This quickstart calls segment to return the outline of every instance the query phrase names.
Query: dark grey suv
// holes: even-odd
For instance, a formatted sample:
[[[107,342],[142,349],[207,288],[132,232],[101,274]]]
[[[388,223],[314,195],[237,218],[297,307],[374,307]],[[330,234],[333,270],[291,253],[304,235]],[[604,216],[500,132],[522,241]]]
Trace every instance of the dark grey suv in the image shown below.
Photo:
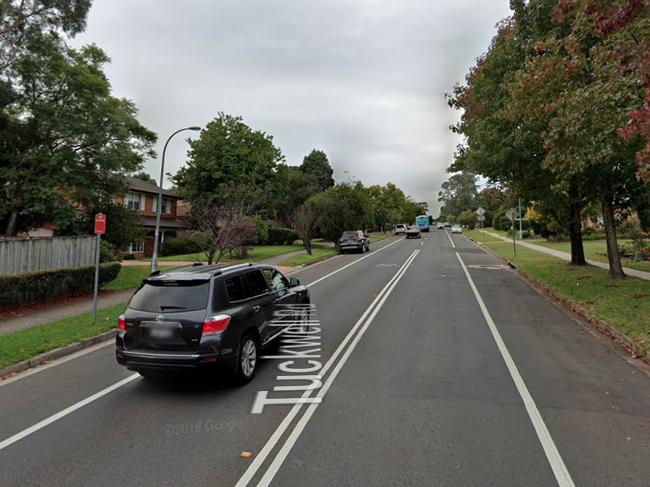
[[[261,349],[267,346],[288,327],[282,323],[294,323],[298,320],[304,320],[309,313],[310,300],[307,288],[296,278],[288,279],[273,267],[251,264],[224,267],[196,265],[153,274],[144,280],[132,297],[124,314],[119,317],[116,341],[116,358],[119,363],[147,377],[165,369],[201,369],[220,366],[231,371],[239,382],[247,382],[255,376]]]

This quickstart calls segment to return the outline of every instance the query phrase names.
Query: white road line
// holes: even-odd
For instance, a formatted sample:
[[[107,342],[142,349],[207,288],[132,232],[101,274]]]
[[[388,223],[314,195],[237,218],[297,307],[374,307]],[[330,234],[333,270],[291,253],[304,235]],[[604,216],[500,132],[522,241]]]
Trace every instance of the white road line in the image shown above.
[[[574,487],[574,483],[568,470],[547,428],[543,419],[514,362],[470,274],[460,255],[455,253],[466,276],[483,315],[516,387],[518,392],[522,399],[526,410],[531,421],[557,481],[560,487]]]
[[[456,247],[448,231],[446,229],[445,232],[446,233],[451,244],[452,248],[454,248]]]
[[[330,277],[367,258],[371,257],[384,250],[398,243],[403,241],[403,239],[398,239],[396,241],[384,246],[365,256],[355,260],[352,262],[340,268],[335,270],[316,280],[306,285],[308,288],[313,286]]]
[[[373,310],[371,314],[344,354],[336,365],[324,384],[315,397],[323,398],[327,392],[352,353],[368,328],[382,307],[401,278],[406,272],[408,268],[420,251],[416,250],[407,261],[399,272],[399,276],[390,283],[390,287],[384,294],[381,300]],[[260,481],[257,485],[259,487],[266,487],[270,484],[303,431],[313,414],[320,404],[315,403],[309,405],[304,413],[279,451]]]
[[[103,343],[80,351],[70,355],[43,365],[28,370],[10,378],[4,379],[0,379],[0,387],[25,378],[29,376],[40,372],[52,367],[57,366],[103,347],[110,345],[113,342],[109,340],[108,343]],[[371,253],[352,262],[326,275],[311,283],[306,285],[306,287],[310,287],[359,262],[397,243],[403,240],[399,239],[394,242],[379,248]],[[290,274],[293,274],[309,268],[304,268]]]
[[[293,420],[303,407],[303,404],[296,404],[292,408],[269,438],[237,483],[235,487],[242,487],[247,486],[283,435],[287,431]],[[396,280],[400,278],[415,257],[421,251],[415,250],[406,260],[367,308],[339,345],[320,372],[323,377],[332,366],[347,344],[364,322],[366,318],[372,311],[376,304],[380,302],[387,291]],[[301,397],[304,398],[311,395],[311,391],[305,391]]]
[[[38,431],[81,408],[91,403],[117,389],[129,383],[140,376],[137,374],[132,374],[124,379],[86,398],[70,406],[26,429],[0,442],[0,451],[22,439]]]

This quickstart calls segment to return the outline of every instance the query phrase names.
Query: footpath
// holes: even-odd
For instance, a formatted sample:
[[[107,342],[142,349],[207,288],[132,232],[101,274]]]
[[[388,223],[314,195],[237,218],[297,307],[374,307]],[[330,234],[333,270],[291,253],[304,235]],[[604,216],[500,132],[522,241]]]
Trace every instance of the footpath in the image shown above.
[[[92,311],[92,296],[87,299],[70,304],[54,306],[36,311],[26,313],[22,315],[0,320],[0,336],[10,333],[55,321],[60,319],[77,315]],[[98,300],[98,309],[109,307],[121,303],[126,303],[130,298],[135,289],[127,289],[127,290],[115,292],[105,292],[101,294]],[[267,259],[261,263],[272,265],[285,274],[290,274],[298,269],[296,268],[276,265],[276,261],[282,261],[291,257],[291,253]],[[164,262],[164,265],[188,265],[188,262]],[[303,251],[295,252],[296,256]],[[147,261],[146,265],[150,265]]]
[[[544,253],[567,261],[571,261],[571,256],[569,253],[518,240],[517,239],[516,244],[538,252]],[[650,272],[633,269],[624,266],[624,271],[627,275],[650,281]],[[508,242],[512,242],[512,239],[504,237],[495,233],[484,230],[480,230],[481,232],[501,240]],[[604,269],[608,270],[609,266],[608,264],[591,260],[587,260],[588,264]]]

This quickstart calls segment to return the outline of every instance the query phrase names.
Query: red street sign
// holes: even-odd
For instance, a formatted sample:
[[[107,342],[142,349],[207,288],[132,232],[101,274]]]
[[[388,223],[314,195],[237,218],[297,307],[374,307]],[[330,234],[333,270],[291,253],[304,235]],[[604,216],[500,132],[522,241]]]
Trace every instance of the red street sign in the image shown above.
[[[95,215],[94,227],[94,233],[97,234],[105,234],[106,230],[106,215],[102,213],[99,213]]]

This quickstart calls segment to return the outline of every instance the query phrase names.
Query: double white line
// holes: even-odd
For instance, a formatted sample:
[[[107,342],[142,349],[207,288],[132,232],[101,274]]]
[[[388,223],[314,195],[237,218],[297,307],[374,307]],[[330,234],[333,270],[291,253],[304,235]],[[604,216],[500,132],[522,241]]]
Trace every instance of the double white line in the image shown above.
[[[322,399],[325,395],[366,331],[386,301],[397,284],[421,250],[417,249],[409,256],[397,272],[389,281],[365,311],[346,336],[321,370],[321,376],[324,377],[331,368],[332,370],[322,386],[313,397]],[[249,467],[238,481],[235,487],[242,487],[247,486],[266,460],[298,414],[303,413],[257,485],[262,486],[269,485],[317,408],[320,404],[314,403],[304,408],[302,403],[294,405],[260,451]],[[302,397],[303,399],[309,397],[313,391],[305,391]]]

